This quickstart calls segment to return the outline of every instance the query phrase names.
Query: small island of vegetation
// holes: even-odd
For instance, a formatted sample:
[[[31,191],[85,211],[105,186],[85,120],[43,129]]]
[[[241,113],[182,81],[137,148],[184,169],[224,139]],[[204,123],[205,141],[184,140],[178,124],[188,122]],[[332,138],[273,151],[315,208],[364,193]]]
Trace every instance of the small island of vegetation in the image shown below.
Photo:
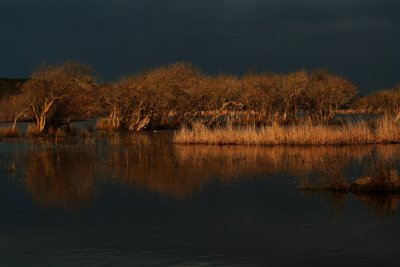
[[[168,129],[180,129],[175,133],[174,142],[183,144],[254,145],[332,145],[386,143],[398,143],[400,139],[400,131],[398,126],[400,95],[399,88],[380,91],[364,97],[358,96],[358,88],[347,79],[324,70],[308,71],[302,70],[286,74],[262,73],[250,73],[240,76],[222,74],[216,75],[206,75],[190,64],[178,63],[146,70],[136,74],[123,77],[112,83],[102,83],[92,67],[79,63],[70,61],[65,63],[52,65],[42,65],[35,70],[29,79],[10,80],[2,79],[0,97],[0,121],[11,122],[10,126],[1,128],[0,137],[22,136],[15,124],[19,121],[33,121],[26,132],[30,136],[39,136],[57,133],[62,134],[70,130],[70,123],[75,120],[84,120],[94,117],[98,118],[96,128],[102,131],[134,131]],[[337,113],[363,114],[359,116],[341,115]]]

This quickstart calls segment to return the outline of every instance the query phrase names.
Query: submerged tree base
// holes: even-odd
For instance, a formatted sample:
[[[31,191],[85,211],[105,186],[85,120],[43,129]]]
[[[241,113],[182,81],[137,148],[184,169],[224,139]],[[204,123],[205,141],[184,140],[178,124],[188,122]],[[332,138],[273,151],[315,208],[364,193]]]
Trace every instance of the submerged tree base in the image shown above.
[[[346,124],[342,126],[320,125],[314,125],[311,123],[304,123],[299,125],[287,126],[275,125],[258,128],[254,127],[236,128],[231,127],[212,129],[208,128],[203,125],[198,123],[193,125],[192,128],[184,127],[177,132],[174,137],[174,142],[181,144],[199,144],[222,145],[352,145],[373,144],[396,143],[400,143],[400,128],[395,120],[386,117],[376,121],[372,124],[364,121]]]

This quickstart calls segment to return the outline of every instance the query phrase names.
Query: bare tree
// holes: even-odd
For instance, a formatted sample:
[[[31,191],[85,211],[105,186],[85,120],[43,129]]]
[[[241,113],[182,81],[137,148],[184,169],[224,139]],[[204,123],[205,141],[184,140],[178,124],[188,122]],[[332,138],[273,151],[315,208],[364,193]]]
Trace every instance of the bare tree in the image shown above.
[[[106,128],[114,130],[118,130],[121,126],[121,124],[123,117],[130,113],[130,97],[129,86],[131,79],[129,78],[124,78],[110,85],[105,85],[101,87],[99,91],[100,102],[105,105],[105,109],[108,115]]]
[[[241,79],[242,86],[243,90],[242,97],[242,102],[248,111],[256,113],[255,114],[257,121],[264,124],[270,122],[272,113],[274,113],[274,109],[277,101],[278,95],[278,89],[276,84],[278,79],[278,75],[267,74],[256,74],[252,73],[245,76]]]
[[[334,115],[337,110],[350,104],[357,94],[357,87],[348,80],[342,77],[333,75],[325,71],[316,71],[310,74],[310,84],[305,93],[307,98],[307,107],[312,117],[322,122],[327,122],[331,121]]]
[[[46,126],[50,112],[61,103],[67,99],[77,101],[78,104],[81,99],[82,93],[91,89],[95,86],[95,81],[92,68],[82,64],[70,61],[59,65],[44,65],[38,68],[32,75],[31,79],[22,85],[22,94],[26,96],[26,106],[29,106],[32,113],[35,119],[37,132],[43,132]]]
[[[107,111],[109,115],[108,124],[110,128],[115,129],[124,128],[130,130],[140,131],[150,126],[154,127],[158,125],[162,119],[171,116],[183,118],[190,109],[190,93],[198,79],[199,74],[197,70],[188,64],[182,63],[177,63],[171,65],[145,71],[138,74],[125,77],[121,79],[109,86],[102,88],[101,92],[101,100],[107,107]]]
[[[400,84],[392,88],[380,90],[369,95],[360,98],[355,101],[355,103],[351,106],[361,112],[376,113],[380,114],[381,113],[387,113],[393,115],[398,115],[400,112]]]
[[[139,92],[148,96],[147,103],[147,107],[146,115],[143,114],[148,122],[153,124],[153,126],[160,125],[162,121],[166,121],[172,117],[179,120],[185,120],[191,109],[190,104],[190,94],[191,88],[195,87],[198,81],[200,75],[199,71],[190,64],[182,63],[176,63],[167,66],[158,68],[141,73],[140,77]]]
[[[309,79],[307,73],[303,70],[301,71],[294,72],[283,76],[283,108],[284,120],[286,120],[288,115],[292,119],[296,119],[298,114],[299,109],[302,108],[304,99],[303,96],[306,90],[309,85]]]

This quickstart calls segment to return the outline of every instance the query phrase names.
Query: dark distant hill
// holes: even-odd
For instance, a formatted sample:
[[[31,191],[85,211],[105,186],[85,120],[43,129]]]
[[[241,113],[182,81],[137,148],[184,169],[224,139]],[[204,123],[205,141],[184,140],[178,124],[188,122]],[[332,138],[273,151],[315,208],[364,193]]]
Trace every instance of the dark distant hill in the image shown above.
[[[28,79],[18,78],[14,79],[4,78],[0,78],[0,96],[16,94],[20,92],[20,86]]]

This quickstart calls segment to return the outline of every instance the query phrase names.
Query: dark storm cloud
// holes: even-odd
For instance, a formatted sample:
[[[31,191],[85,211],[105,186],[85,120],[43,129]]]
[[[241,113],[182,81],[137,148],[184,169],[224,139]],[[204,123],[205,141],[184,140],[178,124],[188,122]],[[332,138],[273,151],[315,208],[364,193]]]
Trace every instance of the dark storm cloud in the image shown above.
[[[133,0],[95,1],[61,0],[57,1],[43,0],[2,0],[0,4],[0,28],[2,35],[0,46],[0,76],[26,76],[40,62],[57,62],[73,59],[93,64],[105,79],[113,79],[120,75],[146,67],[177,61],[190,61],[209,73],[222,72],[242,73],[250,69],[264,71],[285,72],[302,68],[311,69],[323,67],[348,77],[360,86],[362,91],[391,86],[399,82],[400,63],[400,19],[397,14],[400,10],[400,1],[394,0],[208,0]]]

